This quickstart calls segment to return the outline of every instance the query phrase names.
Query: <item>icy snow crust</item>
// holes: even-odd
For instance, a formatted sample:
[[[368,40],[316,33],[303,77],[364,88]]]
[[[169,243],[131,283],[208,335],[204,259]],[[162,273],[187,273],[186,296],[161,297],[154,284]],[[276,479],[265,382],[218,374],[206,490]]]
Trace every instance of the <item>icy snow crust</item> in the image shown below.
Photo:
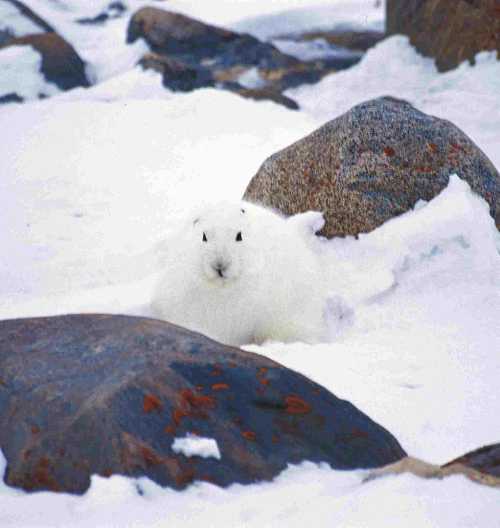
[[[142,50],[123,44],[126,18],[114,20],[103,28],[78,27],[73,19],[97,14],[108,2],[31,0],[28,5],[53,24],[90,62],[99,84],[89,90],[77,89],[41,102],[0,106],[0,117],[2,174],[0,185],[0,318],[97,311],[149,315],[153,288],[164,269],[165,240],[185,211],[203,201],[238,200],[263,159],[367,98],[385,94],[406,98],[421,110],[449,119],[461,127],[500,168],[500,65],[491,54],[479,54],[476,66],[463,65],[447,74],[438,74],[432,62],[417,55],[404,37],[389,38],[369,52],[358,66],[292,92],[305,110],[295,113],[269,102],[255,102],[210,89],[179,95],[162,89],[160,75],[131,68],[133,56]],[[457,175],[437,198],[361,237],[320,242],[311,238],[311,245],[330,272],[325,279],[331,287],[330,315],[334,330],[333,342],[317,345],[267,343],[248,347],[303,373],[354,404],[391,431],[410,454],[439,463],[500,438],[500,356],[500,282],[499,237],[483,201]],[[91,488],[82,498],[50,493],[26,494],[0,484],[0,527],[190,526],[247,527],[359,526],[458,527],[496,526],[500,517],[498,491],[479,486],[458,475],[439,482],[403,475],[362,483],[363,472],[340,472],[307,463],[288,469],[272,482],[224,489],[200,482],[183,492],[162,489],[146,479],[93,477]],[[243,27],[259,16],[261,27],[274,36],[300,25],[294,17],[274,17],[276,13],[310,6],[311,20],[328,7],[332,17],[341,3],[344,7],[338,17],[359,24],[360,2],[316,2],[207,2],[171,0],[180,9],[214,23]],[[0,475],[6,466],[0,453]]]

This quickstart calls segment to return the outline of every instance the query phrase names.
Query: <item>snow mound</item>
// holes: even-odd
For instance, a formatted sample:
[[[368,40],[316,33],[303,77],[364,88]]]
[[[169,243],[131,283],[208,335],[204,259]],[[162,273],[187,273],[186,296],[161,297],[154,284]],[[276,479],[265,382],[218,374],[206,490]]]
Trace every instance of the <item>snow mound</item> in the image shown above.
[[[190,434],[183,438],[175,438],[171,448],[175,453],[179,453],[189,457],[198,456],[204,458],[215,458],[219,460],[221,459],[220,451],[216,439],[201,437]]]

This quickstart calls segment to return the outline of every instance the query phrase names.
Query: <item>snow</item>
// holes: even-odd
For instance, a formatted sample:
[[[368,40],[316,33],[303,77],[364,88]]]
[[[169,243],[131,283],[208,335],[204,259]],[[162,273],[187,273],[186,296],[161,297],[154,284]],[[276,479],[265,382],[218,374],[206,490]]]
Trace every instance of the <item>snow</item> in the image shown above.
[[[288,92],[302,107],[297,113],[267,101],[257,102],[209,88],[182,95],[162,88],[160,74],[133,66],[147,47],[143,42],[125,45],[125,31],[130,13],[148,2],[130,0],[128,13],[101,26],[79,26],[74,20],[102,12],[109,2],[29,0],[27,4],[61,32],[87,60],[97,85],[57,95],[41,82],[39,55],[28,47],[0,50],[0,81],[3,93],[14,88],[31,99],[41,90],[54,96],[46,100],[0,106],[2,171],[0,191],[0,318],[97,311],[149,315],[152,291],[162,267],[165,238],[183,212],[201,201],[237,200],[264,159],[360,102],[384,94],[406,99],[423,111],[450,120],[464,130],[500,169],[500,64],[492,53],[478,54],[475,67],[465,64],[445,74],[438,73],[433,62],[417,54],[404,37],[394,36],[378,44],[354,67]],[[328,272],[324,280],[332,295],[329,307],[335,333],[333,341],[317,345],[268,343],[247,347],[306,375],[351,402],[392,432],[411,455],[439,464],[500,438],[498,380],[500,376],[500,240],[485,204],[457,174],[440,195],[361,237],[311,242]],[[273,482],[221,489],[207,483],[196,483],[183,492],[163,489],[146,479],[93,476],[90,490],[82,497],[44,492],[27,494],[0,483],[0,527],[69,526],[229,526],[377,526],[454,527],[497,526],[500,515],[498,492],[455,475],[439,482],[402,474],[364,483],[365,472],[341,472],[306,462],[283,471]],[[171,0],[167,6],[230,28],[242,28],[268,38],[318,26],[380,27],[384,12],[371,1],[281,0],[276,2]],[[0,475],[6,463],[0,451]]]
[[[189,433],[185,438],[175,438],[171,449],[176,453],[180,453],[188,457],[198,456],[204,458],[215,458],[220,460],[221,456],[217,442],[215,439],[196,436]]]
[[[11,3],[4,1],[0,3],[0,31],[6,31],[16,37],[20,37],[29,34],[43,33],[45,31],[27,17],[21,14],[21,12]]]
[[[41,54],[31,46],[19,45],[0,49],[0,97],[12,94],[16,94],[24,99],[37,99],[40,95],[49,96],[60,92],[57,86],[45,80],[43,75],[40,70],[42,59]]]
[[[301,42],[296,42],[292,40],[280,39],[273,40],[272,43],[282,52],[286,54],[291,55],[304,61],[309,61],[321,59],[336,58],[342,58],[361,57],[362,53],[345,48],[329,44],[325,39],[317,38],[309,41]]]

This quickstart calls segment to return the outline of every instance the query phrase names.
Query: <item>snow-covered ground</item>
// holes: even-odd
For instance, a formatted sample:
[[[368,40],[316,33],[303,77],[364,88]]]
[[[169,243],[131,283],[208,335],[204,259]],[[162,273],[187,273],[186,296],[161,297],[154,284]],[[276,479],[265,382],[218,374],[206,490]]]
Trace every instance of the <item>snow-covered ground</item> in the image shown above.
[[[36,102],[0,106],[0,160],[0,318],[55,314],[75,311],[148,314],[152,288],[161,269],[162,242],[183,210],[202,200],[238,199],[266,156],[296,140],[361,101],[381,94],[406,98],[419,109],[451,120],[465,131],[500,169],[500,63],[490,54],[480,55],[476,66],[463,65],[448,74],[438,74],[432,62],[419,56],[403,37],[394,37],[377,45],[353,69],[326,77],[320,84],[291,91],[304,110],[295,113],[270,102],[256,102],[211,89],[176,95],[163,89],[159,74],[132,67],[142,49],[124,45],[126,19],[117,19],[102,27],[76,26],[75,18],[96,15],[108,2],[30,0],[28,4],[67,37],[90,63],[99,84],[87,90],[79,89]],[[340,239],[316,245],[325,263],[337,276],[335,291],[351,309],[338,326],[334,342],[314,346],[272,343],[247,348],[268,356],[318,381],[338,396],[350,400],[395,435],[410,454],[440,464],[467,451],[500,440],[500,323],[500,239],[485,205],[457,175],[437,198],[357,239]],[[305,525],[355,527],[456,527],[499,526],[500,510],[499,492],[456,477],[431,482],[404,474],[363,483],[363,472],[340,472],[306,463],[288,469],[273,482],[220,489],[208,484],[195,484],[183,493],[161,488],[144,479],[94,477],[90,491],[81,498],[49,493],[26,494],[0,484],[0,527],[61,526],[134,526],[301,527]],[[257,0],[208,2],[173,0],[168,5],[208,21],[240,29],[258,27],[268,37],[303,28],[305,12],[310,23],[331,17],[324,26],[364,21],[373,28],[383,19],[373,0],[261,2]],[[147,4],[130,0],[127,5]]]

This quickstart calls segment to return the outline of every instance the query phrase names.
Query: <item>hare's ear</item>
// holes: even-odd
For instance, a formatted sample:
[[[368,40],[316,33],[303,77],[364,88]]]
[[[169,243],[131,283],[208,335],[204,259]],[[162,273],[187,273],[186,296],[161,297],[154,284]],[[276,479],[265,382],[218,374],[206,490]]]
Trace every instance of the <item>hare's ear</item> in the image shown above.
[[[244,214],[245,214],[246,210],[245,212],[245,209],[241,208],[241,213]]]
[[[323,213],[315,211],[309,211],[297,214],[288,218],[287,219],[287,223],[295,227],[300,232],[305,235],[309,235],[314,234],[321,230],[325,224],[325,220],[323,216]]]

